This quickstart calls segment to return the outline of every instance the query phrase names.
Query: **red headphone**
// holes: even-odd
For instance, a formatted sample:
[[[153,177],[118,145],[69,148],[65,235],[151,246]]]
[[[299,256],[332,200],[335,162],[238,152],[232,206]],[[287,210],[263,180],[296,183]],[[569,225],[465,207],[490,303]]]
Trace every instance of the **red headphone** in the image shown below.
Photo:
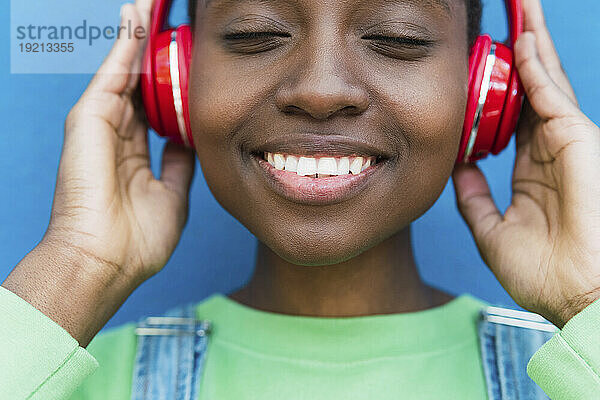
[[[505,0],[509,25],[509,46],[493,41],[489,35],[479,36],[471,49],[469,61],[469,92],[461,142],[456,163],[471,162],[484,158],[491,152],[496,155],[506,148],[515,129],[523,101],[523,89],[518,78],[512,49],[523,28],[521,0]],[[146,113],[150,125],[158,134],[183,145],[193,147],[188,108],[188,76],[192,47],[192,37],[191,26],[184,24],[174,29],[166,26],[171,0],[157,0],[152,16],[151,29],[143,62],[141,86]]]

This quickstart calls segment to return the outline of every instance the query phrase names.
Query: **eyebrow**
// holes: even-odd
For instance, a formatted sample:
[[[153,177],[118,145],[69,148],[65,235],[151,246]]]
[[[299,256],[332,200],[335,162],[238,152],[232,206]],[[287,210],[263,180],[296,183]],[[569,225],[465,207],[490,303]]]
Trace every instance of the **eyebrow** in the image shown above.
[[[452,10],[447,0],[423,0],[420,2],[427,7],[432,8],[439,8],[443,9],[446,13],[451,14]]]
[[[406,4],[406,3],[413,4],[427,8],[441,10],[449,16],[453,13],[448,0],[387,0],[389,3]],[[224,3],[223,6],[229,5],[235,3],[240,3],[250,1],[257,1],[261,3],[269,3],[276,2],[279,0],[199,0],[204,3],[204,7],[207,8],[211,5],[215,3]]]

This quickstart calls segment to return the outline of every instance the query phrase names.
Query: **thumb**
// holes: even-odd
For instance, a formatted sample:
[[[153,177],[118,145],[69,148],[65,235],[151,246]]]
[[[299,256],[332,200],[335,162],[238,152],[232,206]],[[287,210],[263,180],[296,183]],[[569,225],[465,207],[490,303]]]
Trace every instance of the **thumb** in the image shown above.
[[[501,222],[503,218],[493,199],[485,177],[475,164],[459,164],[454,170],[452,174],[452,178],[455,190],[456,200],[459,211],[472,233],[476,242],[480,248],[486,248],[486,239],[489,233]]]
[[[161,174],[160,179],[167,188],[178,194],[181,199],[187,199],[192,179],[194,174],[195,162],[195,155],[193,150],[170,141],[166,143],[163,150],[162,159]]]

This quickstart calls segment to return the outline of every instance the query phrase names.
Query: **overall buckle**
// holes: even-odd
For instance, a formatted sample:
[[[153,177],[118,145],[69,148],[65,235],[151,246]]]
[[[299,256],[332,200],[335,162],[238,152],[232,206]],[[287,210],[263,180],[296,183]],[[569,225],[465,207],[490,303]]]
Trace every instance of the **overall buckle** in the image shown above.
[[[145,318],[142,322],[138,324],[135,330],[135,334],[138,336],[170,336],[193,335],[204,336],[209,334],[211,330],[211,322],[208,320],[199,320],[194,318],[176,317],[155,317],[153,316]]]
[[[524,328],[549,332],[558,332],[560,329],[539,315],[535,313],[500,307],[492,306],[488,306],[481,311],[481,317],[485,320],[494,323]]]

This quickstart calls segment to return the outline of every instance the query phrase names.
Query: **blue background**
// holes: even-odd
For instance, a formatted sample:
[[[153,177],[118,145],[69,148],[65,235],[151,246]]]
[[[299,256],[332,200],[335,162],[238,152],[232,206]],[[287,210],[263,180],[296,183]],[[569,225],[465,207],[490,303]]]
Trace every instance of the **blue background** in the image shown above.
[[[0,227],[0,281],[4,280],[11,270],[40,240],[48,224],[63,135],[63,119],[85,88],[92,75],[24,74],[10,74],[10,31],[6,28],[0,31],[0,53],[5,55],[0,62],[0,86],[5,89],[0,99],[0,116],[4,122],[0,152]],[[250,276],[253,268],[256,239],[238,222],[220,207],[210,193],[197,164],[197,174],[192,188],[190,218],[180,243],[166,267],[157,275],[139,287],[109,322],[107,327],[134,320],[140,315],[157,313],[182,302],[199,301],[214,292],[230,292],[243,284]],[[456,209],[452,184],[450,180],[445,191],[432,209],[413,224],[413,238],[416,258],[424,281],[456,295],[467,291],[483,299],[505,305],[516,306],[482,261],[467,228]],[[600,104],[595,101],[599,88],[597,67],[600,63],[600,41],[596,39],[600,31],[600,2],[593,0],[564,1],[544,0],[546,17],[564,66],[570,77],[584,111],[596,124],[600,119]],[[498,157],[492,157],[479,163],[490,183],[498,205],[503,211],[510,202],[510,182],[514,157],[514,138],[508,149]],[[490,0],[485,2],[484,31],[501,38],[506,32],[502,1]],[[93,2],[93,13],[106,15],[108,21],[118,20],[117,1]],[[154,171],[164,142],[152,133],[150,141]],[[10,24],[8,2],[0,2],[0,21],[5,28]],[[176,1],[172,20],[179,21],[185,16],[185,1]],[[57,14],[69,8],[55,7]]]

